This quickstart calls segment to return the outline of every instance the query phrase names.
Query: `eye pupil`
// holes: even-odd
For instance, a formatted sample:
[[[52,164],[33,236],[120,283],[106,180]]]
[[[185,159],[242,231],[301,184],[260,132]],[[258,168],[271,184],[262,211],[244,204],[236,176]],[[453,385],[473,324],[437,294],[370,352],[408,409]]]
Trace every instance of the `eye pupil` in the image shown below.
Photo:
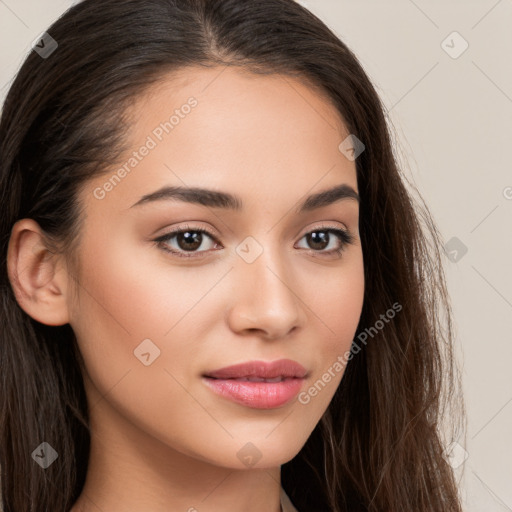
[[[315,231],[308,234],[308,242],[312,248],[321,250],[325,248],[328,244],[329,238],[329,234],[325,231]],[[320,244],[320,247],[315,246],[316,244]]]
[[[202,233],[198,232],[193,232],[186,231],[176,235],[176,239],[180,249],[187,250],[194,250],[200,247],[202,240]],[[186,243],[183,246],[183,240]]]

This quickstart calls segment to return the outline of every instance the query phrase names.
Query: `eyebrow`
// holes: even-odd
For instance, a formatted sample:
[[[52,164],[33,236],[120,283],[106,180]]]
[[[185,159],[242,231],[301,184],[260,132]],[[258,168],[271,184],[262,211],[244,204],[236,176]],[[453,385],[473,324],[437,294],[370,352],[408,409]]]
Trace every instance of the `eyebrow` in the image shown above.
[[[177,200],[190,203],[197,204],[208,207],[228,209],[240,212],[243,208],[243,203],[240,197],[230,193],[197,187],[179,187],[165,186],[154,192],[144,195],[135,203],[130,208],[151,202],[166,200]],[[331,188],[311,195],[301,202],[299,206],[296,210],[296,213],[302,213],[330,205],[341,200],[353,199],[360,203],[360,198],[357,192],[350,186],[346,184],[342,184]]]

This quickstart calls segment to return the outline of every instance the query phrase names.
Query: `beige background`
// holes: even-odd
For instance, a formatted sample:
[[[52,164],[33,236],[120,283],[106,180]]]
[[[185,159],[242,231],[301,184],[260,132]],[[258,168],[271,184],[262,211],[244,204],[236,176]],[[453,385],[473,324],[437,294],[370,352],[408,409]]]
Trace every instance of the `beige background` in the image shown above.
[[[512,0],[435,1],[417,0],[306,0],[301,2],[327,23],[358,56],[385,103],[409,165],[409,171],[437,221],[445,242],[467,246],[467,254],[453,253],[446,267],[455,315],[458,348],[468,411],[467,443],[453,456],[454,466],[466,459],[457,469],[467,512],[512,511],[512,373],[510,369],[512,358],[512,276],[511,265],[512,243],[512,164],[507,152],[512,144]],[[0,0],[0,102],[4,97],[15,72],[34,41],[72,2],[60,0]]]

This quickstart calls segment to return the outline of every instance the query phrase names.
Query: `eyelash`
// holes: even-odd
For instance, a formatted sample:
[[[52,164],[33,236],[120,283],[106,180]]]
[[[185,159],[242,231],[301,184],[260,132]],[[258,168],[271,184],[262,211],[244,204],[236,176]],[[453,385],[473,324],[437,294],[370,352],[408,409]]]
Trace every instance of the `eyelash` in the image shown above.
[[[198,254],[204,253],[210,251],[200,251],[185,253],[167,248],[169,247],[164,243],[178,235],[186,232],[199,233],[208,235],[216,244],[218,241],[214,235],[204,228],[191,228],[187,227],[174,230],[167,233],[153,240],[159,248],[178,257],[189,258],[199,258]],[[354,242],[354,236],[348,231],[329,226],[320,226],[311,231],[305,233],[301,239],[312,233],[321,232],[333,233],[339,237],[341,241],[338,248],[326,251],[310,249],[310,251],[324,255],[340,255],[346,248],[346,247]]]

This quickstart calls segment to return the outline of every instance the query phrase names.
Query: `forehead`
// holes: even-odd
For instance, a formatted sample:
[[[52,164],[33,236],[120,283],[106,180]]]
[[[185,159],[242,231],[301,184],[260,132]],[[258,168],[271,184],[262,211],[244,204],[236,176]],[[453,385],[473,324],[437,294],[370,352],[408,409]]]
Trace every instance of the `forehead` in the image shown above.
[[[355,165],[340,152],[339,145],[349,134],[339,113],[324,93],[306,82],[284,75],[260,75],[238,68],[227,67],[197,68],[193,67],[166,75],[135,100],[127,112],[130,121],[126,137],[129,148],[114,166],[88,186],[88,200],[93,189],[110,181],[106,202],[126,209],[144,195],[166,185],[183,186],[199,186],[229,190],[245,199],[263,201],[302,195],[343,183],[358,189]]]

